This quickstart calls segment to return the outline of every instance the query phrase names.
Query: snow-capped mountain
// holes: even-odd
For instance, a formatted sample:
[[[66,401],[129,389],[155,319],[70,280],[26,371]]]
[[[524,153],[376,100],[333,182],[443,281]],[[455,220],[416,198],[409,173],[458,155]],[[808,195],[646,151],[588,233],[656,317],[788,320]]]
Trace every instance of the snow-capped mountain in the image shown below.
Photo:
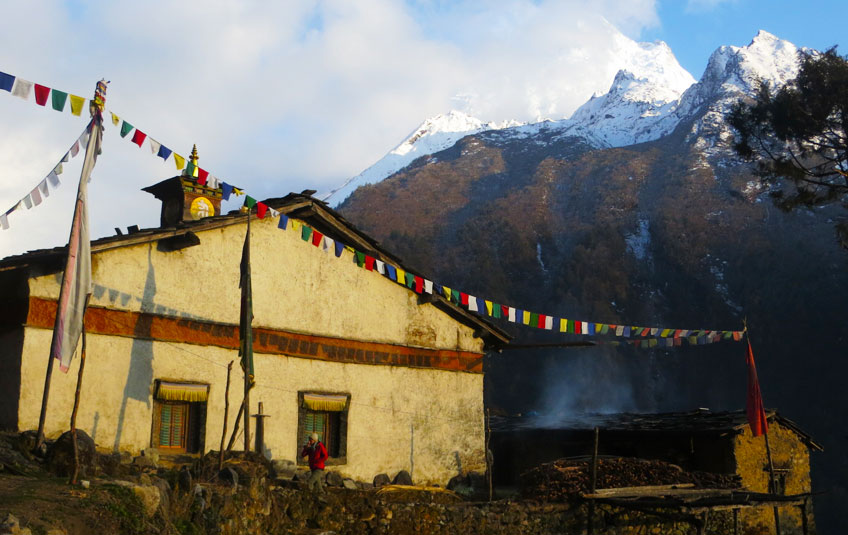
[[[376,163],[361,173],[346,181],[343,185],[328,193],[325,198],[332,196],[335,203],[343,201],[355,189],[360,186],[377,182],[403,168],[420,156],[431,154],[452,146],[463,137],[483,131],[502,129],[521,125],[516,121],[505,121],[501,123],[486,123],[460,111],[453,110],[446,114],[440,114],[425,121],[404,140]]]
[[[617,36],[614,49],[621,67],[606,93],[594,95],[568,118],[528,124],[511,121],[487,123],[457,110],[426,120],[406,139],[375,164],[327,195],[334,204],[342,203],[358,186],[378,182],[405,167],[419,157],[435,153],[450,147],[465,136],[487,131],[497,131],[494,137],[500,140],[539,138],[539,143],[548,143],[574,136],[597,148],[621,147],[658,139],[671,133],[683,120],[694,119],[690,135],[696,138],[696,146],[706,155],[725,149],[730,133],[722,118],[734,101],[745,95],[752,95],[760,79],[779,87],[798,75],[798,47],[761,30],[747,47],[722,46],[713,53],[699,82],[680,66],[669,47],[664,43],[637,43],[622,35]]]

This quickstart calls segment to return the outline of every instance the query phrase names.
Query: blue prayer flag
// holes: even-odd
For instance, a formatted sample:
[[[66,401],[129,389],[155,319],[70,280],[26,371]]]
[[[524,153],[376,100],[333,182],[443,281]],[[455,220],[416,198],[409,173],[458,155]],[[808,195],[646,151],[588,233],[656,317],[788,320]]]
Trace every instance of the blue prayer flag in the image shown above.
[[[280,219],[278,224],[278,228],[285,230],[287,227],[288,219],[290,218],[284,214],[280,214]]]
[[[344,243],[341,242],[337,240],[334,242],[335,246],[335,256],[337,257],[341,257],[343,251],[345,246]]]
[[[624,326],[623,331],[623,336],[628,337],[630,337],[631,333],[631,327],[629,326]]]
[[[162,158],[163,160],[167,160],[170,155],[171,155],[172,151],[164,145],[160,145],[160,147],[157,156]]]
[[[390,264],[386,264],[386,270],[388,278],[389,278],[394,281],[397,281],[397,275],[396,268]]]
[[[222,196],[223,200],[229,200],[229,198],[233,190],[233,186],[232,186],[225,182],[222,182],[221,185],[222,192]]]
[[[15,76],[0,72],[0,89],[2,89],[11,92],[15,81]]]

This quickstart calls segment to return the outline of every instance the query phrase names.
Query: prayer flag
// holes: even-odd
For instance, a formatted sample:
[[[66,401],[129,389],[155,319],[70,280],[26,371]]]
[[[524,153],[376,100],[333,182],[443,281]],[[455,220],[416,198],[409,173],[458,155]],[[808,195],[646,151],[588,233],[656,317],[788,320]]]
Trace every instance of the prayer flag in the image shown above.
[[[559,332],[563,332],[563,333],[567,332],[567,330],[568,320],[564,318],[561,318],[559,324]]]
[[[429,280],[425,279],[424,284],[424,291],[429,294],[433,294],[433,282]]]
[[[83,330],[85,310],[89,296],[93,290],[91,270],[91,257],[89,231],[89,220],[87,210],[87,185],[99,152],[102,139],[102,127],[99,120],[96,116],[89,124],[94,133],[89,138],[81,174],[68,244],[68,252],[59,295],[51,345],[51,357],[60,360],[60,369],[67,373],[81,334]]]
[[[584,334],[593,335],[597,334],[596,333],[596,327],[595,323],[587,322],[586,321],[583,325]]]
[[[554,318],[550,316],[545,316],[545,321],[544,328],[548,330],[552,330],[553,328],[553,320]]]
[[[537,313],[531,312],[530,315],[529,321],[529,325],[538,328],[539,320],[539,316]]]
[[[748,371],[747,378],[747,390],[746,413],[750,428],[754,437],[768,433],[768,426],[767,417],[764,408],[752,349],[749,338],[746,362]]]
[[[120,133],[121,137],[125,137],[132,131],[134,127],[131,124],[124,120],[121,126]]]
[[[373,271],[374,267],[374,261],[375,259],[369,255],[365,255],[365,266],[366,270],[371,271]]]
[[[284,214],[280,214],[280,220],[279,218],[278,228],[283,229],[281,230],[286,230],[287,225],[288,221],[288,217]]]
[[[186,174],[189,176],[194,177],[198,176],[196,171],[197,167],[191,159],[189,159],[189,160],[186,167]]]
[[[17,77],[14,86],[12,90],[12,95],[23,99],[24,100],[28,100],[30,93],[32,89],[33,83]]]
[[[324,236],[322,249],[324,253],[328,253],[333,247],[333,240],[326,236]],[[377,261],[379,262],[378,269],[382,275],[383,272],[382,269],[382,262]]]
[[[464,305],[464,306],[468,307],[469,303],[469,295],[463,292],[460,292],[460,304]]]
[[[395,266],[391,265],[392,264],[387,264],[386,267],[387,272],[387,276],[390,280],[395,281],[397,280],[397,272]]]
[[[85,101],[84,97],[80,97],[72,94],[70,95],[71,107],[71,113],[76,116],[80,116],[82,112],[83,105]]]
[[[414,281],[415,289],[414,287],[415,292],[419,294],[423,293],[423,278],[419,276],[414,276]]]
[[[38,187],[37,187],[31,191],[29,195],[32,199],[33,202],[35,206],[37,206],[41,203],[42,199],[41,195],[39,191]]]
[[[173,152],[174,159],[175,165],[177,170],[180,171],[185,168],[185,158],[175,152]],[[235,190],[235,188],[231,188],[231,192]]]
[[[451,299],[451,292],[452,292],[451,288],[444,286],[442,286],[442,291],[444,296],[449,300]]]
[[[312,245],[317,247],[320,246],[323,236],[323,234],[316,230],[313,230],[312,239]]]
[[[622,336],[624,331],[624,327],[620,325],[618,325],[617,327],[616,325],[615,332],[616,336]]]
[[[531,318],[531,314],[529,311],[525,310],[523,311],[522,312],[522,319],[521,317],[522,324],[526,325],[530,325]]]
[[[54,110],[61,112],[63,111],[68,97],[68,93],[54,89],[52,91],[52,106]]]
[[[483,298],[477,297],[476,299],[475,297],[476,305],[476,310],[477,312],[482,314],[486,309],[485,301]]]
[[[7,230],[9,227],[7,214],[0,214],[0,229]]]
[[[501,311],[502,313],[502,309],[500,305],[496,303],[492,303],[492,313],[491,315],[495,318],[501,318],[502,316]]]
[[[631,335],[631,327],[629,326],[624,326],[623,329],[623,336],[628,337],[632,336]]]
[[[241,290],[239,336],[239,354],[243,371],[248,377],[250,388],[255,384],[254,374],[252,322],[253,318],[252,305],[252,288],[250,254],[250,217],[248,217],[246,234],[241,258],[239,287]]]
[[[479,312],[477,301],[477,297],[469,295],[468,304],[468,306],[469,310],[475,312]]]
[[[198,167],[197,170],[197,179],[198,177],[197,183],[201,185],[206,185],[209,176],[209,172],[203,169]]]
[[[163,145],[161,145],[156,156],[161,157],[165,162],[169,158],[172,152],[170,149]],[[225,200],[229,198],[229,194],[233,191],[231,185],[229,191],[225,199]]]
[[[250,196],[246,196],[243,206],[250,210],[255,206],[256,206],[257,201],[253,198]]]
[[[35,99],[37,104],[41,106],[45,106],[50,93],[50,88],[36,83],[34,85]]]
[[[161,148],[161,144],[157,141],[150,137],[148,137],[148,142],[151,150],[151,154],[158,155],[159,152]]]
[[[261,202],[256,203],[257,210],[257,214],[259,219],[264,219],[268,209],[267,205]]]
[[[11,92],[14,85],[15,76],[2,72],[0,72],[0,89],[5,90]]]
[[[487,312],[487,315],[492,316],[493,304],[492,302],[488,300],[484,300],[486,312]]]
[[[139,146],[139,149],[147,136],[146,135],[146,134],[141,131],[137,129],[136,130],[131,141]]]
[[[114,126],[118,126],[120,120],[119,116],[118,116],[112,112],[110,112],[111,114],[111,119]],[[54,94],[55,96],[55,92],[54,90]]]
[[[376,269],[381,275],[385,275],[385,264],[384,262],[379,260],[375,260]]]
[[[579,321],[575,321],[574,323],[575,327],[575,333],[578,334],[585,334],[584,327],[584,322]]]
[[[59,187],[60,183],[58,176],[55,172],[51,171],[47,178],[49,182],[53,187],[55,189]]]
[[[342,253],[345,249],[345,245],[341,242],[339,241],[335,241],[335,248],[334,252],[336,257],[341,257]]]
[[[516,320],[516,309],[512,307],[508,307],[508,313],[507,317],[510,322],[515,322]]]
[[[77,140],[72,146],[70,150],[71,156],[72,157],[76,157],[79,151],[79,143]]]
[[[234,187],[225,182],[222,182],[221,186],[222,192],[222,199],[225,200],[229,200],[230,196],[231,195]],[[284,228],[286,227],[281,227]]]
[[[405,272],[402,268],[398,267],[396,269],[397,275],[396,282],[397,282],[402,285],[405,285]]]
[[[308,242],[310,239],[313,229],[307,225],[303,224],[301,231],[301,239]],[[249,195],[247,199],[250,199]],[[363,254],[361,253],[356,253],[359,254]],[[360,266],[361,268],[361,263]]]
[[[415,281],[414,276],[412,273],[406,272],[405,275],[405,284],[409,289],[413,288]]]

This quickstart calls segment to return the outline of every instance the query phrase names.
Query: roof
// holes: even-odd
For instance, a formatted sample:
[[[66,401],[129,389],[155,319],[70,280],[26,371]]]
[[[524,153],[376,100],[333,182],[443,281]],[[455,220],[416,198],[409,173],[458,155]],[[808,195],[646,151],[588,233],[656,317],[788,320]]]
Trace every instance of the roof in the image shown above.
[[[491,417],[492,432],[505,432],[536,430],[583,432],[591,432],[596,427],[605,432],[652,434],[716,435],[741,433],[748,424],[745,410],[713,412],[706,408],[683,412],[653,413],[642,414],[634,413],[589,414],[554,417],[535,415],[504,417]],[[815,441],[792,421],[779,415],[776,410],[770,409],[766,411],[768,421],[779,425],[794,432],[806,444],[812,449],[823,450],[822,446]]]
[[[306,193],[290,193],[284,197],[267,199],[262,202],[286,215],[302,220],[325,235],[342,242],[377,259],[399,266],[406,271],[419,274],[418,270],[409,267],[399,258],[381,247],[378,242],[358,229],[325,203]],[[194,221],[179,222],[174,226],[135,230],[125,235],[116,235],[98,239],[91,242],[92,253],[173,238],[187,237],[196,239],[193,233],[244,223],[245,215],[238,211],[232,211],[227,214]],[[474,329],[476,335],[483,338],[487,348],[498,347],[508,343],[512,336],[483,318],[455,305],[439,295],[429,294],[422,297],[457,321]],[[10,256],[0,260],[0,272],[24,269],[29,277],[62,271],[67,251],[67,246],[48,249],[34,250],[20,255]]]

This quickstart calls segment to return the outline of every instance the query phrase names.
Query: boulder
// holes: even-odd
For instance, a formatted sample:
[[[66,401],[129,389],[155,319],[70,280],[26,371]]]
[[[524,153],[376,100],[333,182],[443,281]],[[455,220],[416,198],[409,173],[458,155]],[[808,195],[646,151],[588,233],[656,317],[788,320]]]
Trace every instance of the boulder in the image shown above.
[[[159,488],[152,485],[135,485],[132,489],[135,494],[140,500],[143,506],[146,516],[151,517],[155,514],[159,506],[161,498]]]
[[[170,504],[171,488],[169,483],[165,479],[158,477],[153,477],[153,485],[159,489],[161,509],[167,514],[170,509]]]
[[[410,474],[405,470],[401,470],[395,477],[392,482],[396,485],[414,485]]]
[[[120,473],[121,461],[121,455],[118,453],[111,453],[109,454],[98,454],[97,459],[97,463],[102,473],[110,477],[115,477]]]
[[[178,475],[177,482],[177,487],[180,491],[184,492],[188,492],[192,490],[193,486],[192,476],[190,472],[187,467],[183,466],[180,470]]]
[[[377,488],[390,484],[391,480],[387,474],[382,473],[375,476],[373,482],[373,486]]]
[[[57,476],[66,477],[72,475],[74,464],[74,456],[73,441],[69,430],[60,436],[48,449],[46,459],[48,469]],[[82,477],[94,474],[96,454],[95,443],[85,431],[77,429],[77,443],[80,467],[78,476]]]
[[[466,475],[457,475],[452,477],[449,481],[446,489],[459,492],[459,488],[466,492],[470,487],[471,485]]]
[[[356,482],[351,479],[344,479],[343,482],[343,487],[350,490],[358,490],[358,486],[357,486]]]
[[[272,460],[271,475],[272,479],[292,479],[297,470],[297,466],[293,461],[287,460]]]
[[[239,476],[237,472],[231,467],[225,467],[218,472],[218,480],[222,483],[233,487],[237,487],[239,483]]]
[[[333,471],[328,471],[330,472],[326,472],[325,481],[328,486],[337,487],[341,487],[343,484],[343,479],[341,475],[337,472]]]
[[[158,466],[154,460],[150,457],[144,455],[140,455],[133,458],[132,464],[134,468],[140,471],[145,472],[143,471],[154,472],[157,470]]]

